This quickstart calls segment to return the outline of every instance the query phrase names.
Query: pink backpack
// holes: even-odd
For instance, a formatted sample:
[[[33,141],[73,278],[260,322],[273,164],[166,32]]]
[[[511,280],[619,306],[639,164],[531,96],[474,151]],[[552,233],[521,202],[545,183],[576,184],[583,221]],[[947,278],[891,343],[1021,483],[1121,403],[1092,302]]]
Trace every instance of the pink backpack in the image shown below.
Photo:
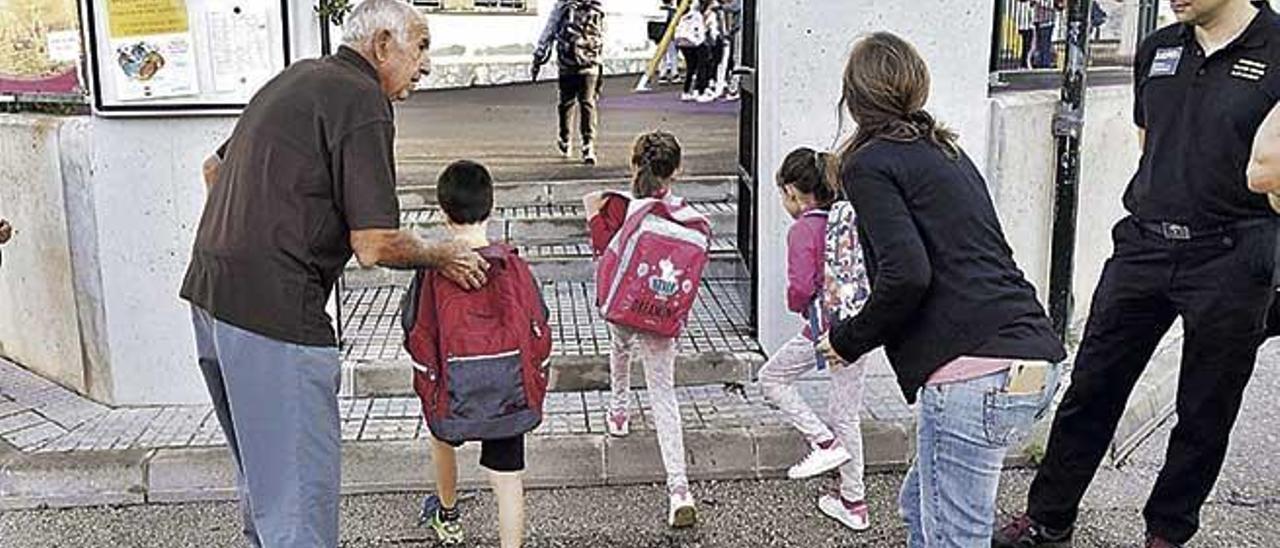
[[[624,193],[611,193],[627,198],[629,202],[625,221],[598,260],[596,272],[597,305],[606,320],[614,324],[666,337],[674,337],[679,334],[698,294],[703,270],[707,263],[711,233],[709,220],[677,197],[634,199]]]

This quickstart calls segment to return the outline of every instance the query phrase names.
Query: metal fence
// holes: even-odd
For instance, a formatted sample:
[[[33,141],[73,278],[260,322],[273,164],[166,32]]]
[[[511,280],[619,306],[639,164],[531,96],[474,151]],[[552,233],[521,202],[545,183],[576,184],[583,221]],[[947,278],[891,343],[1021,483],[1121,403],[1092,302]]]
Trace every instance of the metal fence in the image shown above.
[[[1066,0],[994,0],[995,12],[990,70],[994,72],[1008,72],[1060,69],[1064,56],[1064,28]],[[1133,22],[1125,11],[1132,8],[1120,1],[1095,0],[1092,7],[1090,30],[1093,34],[1090,47],[1090,66],[1125,66],[1132,62],[1132,51],[1124,51],[1125,33],[1138,32],[1138,24],[1126,25],[1126,21]]]

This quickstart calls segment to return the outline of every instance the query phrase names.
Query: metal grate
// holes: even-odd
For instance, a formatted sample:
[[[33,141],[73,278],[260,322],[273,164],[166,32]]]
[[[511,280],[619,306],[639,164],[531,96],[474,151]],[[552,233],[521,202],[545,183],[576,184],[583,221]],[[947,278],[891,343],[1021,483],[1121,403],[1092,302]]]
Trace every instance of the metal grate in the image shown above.
[[[409,360],[402,346],[403,339],[399,311],[405,288],[397,286],[382,286],[347,290],[342,299],[344,324],[342,354],[346,361]],[[747,322],[745,303],[741,301],[742,285],[749,281],[734,279],[709,279],[704,282],[679,344],[679,352],[687,354],[718,352],[760,352],[760,346],[753,336]],[[599,356],[608,354],[609,340],[606,323],[600,317],[594,305],[595,285],[589,282],[556,281],[543,283],[543,294],[549,309],[555,355],[582,356]]]
[[[1058,70],[1065,57],[1064,42],[1066,12],[1063,0],[996,0],[990,67],[991,72],[1012,72],[1035,69]],[[1119,2],[1102,2],[1096,0],[1092,3],[1091,16],[1093,38],[1090,45],[1090,66],[1125,64],[1131,61],[1132,52],[1118,52],[1124,34],[1132,31],[1119,25],[1127,18],[1120,11],[1128,8]]]
[[[504,206],[494,208],[491,218],[497,220],[521,221],[538,220],[585,219],[585,210],[581,204],[544,204],[538,205]],[[443,223],[446,217],[437,205],[401,210],[401,226],[420,226]],[[736,214],[736,204],[728,201],[706,201],[702,202],[691,202],[692,208],[705,216]]]

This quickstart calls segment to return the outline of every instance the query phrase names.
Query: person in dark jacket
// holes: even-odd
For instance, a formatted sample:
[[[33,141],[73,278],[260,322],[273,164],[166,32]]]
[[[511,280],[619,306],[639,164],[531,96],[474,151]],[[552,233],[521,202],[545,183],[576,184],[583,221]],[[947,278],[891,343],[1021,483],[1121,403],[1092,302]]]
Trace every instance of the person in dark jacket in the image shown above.
[[[979,547],[990,543],[1000,471],[1008,447],[1019,443],[1051,404],[1065,352],[1032,288],[1014,262],[983,179],[950,132],[924,110],[930,84],[928,68],[913,46],[893,34],[876,33],[856,43],[844,74],[843,103],[859,127],[842,152],[841,183],[859,214],[857,226],[874,290],[864,308],[854,317],[835,325],[820,347],[834,364],[851,363],[883,345],[907,401],[918,404],[917,457],[902,487],[900,503],[912,547]]]
[[[532,71],[535,81],[542,66],[549,61],[554,44],[557,59],[559,93],[557,150],[567,159],[570,155],[571,121],[575,105],[579,113],[579,125],[582,159],[586,165],[595,165],[597,158],[594,143],[598,122],[598,104],[603,82],[604,12],[600,0],[557,0],[540,37],[534,55]]]
[[[1027,495],[1027,511],[1013,518],[996,533],[993,548],[1021,548],[1070,545],[1080,513],[1080,504],[1110,446],[1133,389],[1160,343],[1178,318],[1182,323],[1181,359],[1176,386],[1177,423],[1169,437],[1166,456],[1142,512],[1147,548],[1176,548],[1188,542],[1200,529],[1201,508],[1212,492],[1227,454],[1233,429],[1268,330],[1268,310],[1276,301],[1276,254],[1280,239],[1280,222],[1264,194],[1280,188],[1280,169],[1267,170],[1280,162],[1280,19],[1263,0],[1193,0],[1173,3],[1178,22],[1146,36],[1135,55],[1133,120],[1140,132],[1142,155],[1122,201],[1128,214],[1112,228],[1113,253],[1106,262],[1096,288],[1067,391],[1056,414],[1043,459]]]

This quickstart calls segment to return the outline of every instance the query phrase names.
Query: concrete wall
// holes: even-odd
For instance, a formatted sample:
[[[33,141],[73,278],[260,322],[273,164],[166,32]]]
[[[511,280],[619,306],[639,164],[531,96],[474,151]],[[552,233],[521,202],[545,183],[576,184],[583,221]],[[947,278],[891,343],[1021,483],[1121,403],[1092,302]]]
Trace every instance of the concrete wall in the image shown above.
[[[785,234],[791,220],[782,209],[772,177],[787,152],[798,146],[829,147],[838,135],[839,120],[837,112],[842,72],[850,45],[858,35],[878,30],[890,30],[913,42],[932,68],[933,94],[928,108],[940,119],[961,133],[963,145],[978,164],[985,163],[988,126],[987,96],[989,40],[972,40],[957,48],[954,36],[990,36],[993,14],[989,4],[952,0],[935,2],[929,10],[904,9],[901,0],[866,0],[854,3],[842,3],[840,9],[813,9],[813,3],[803,0],[772,0],[759,3],[760,38],[759,87],[761,97],[759,151],[759,262],[769,270],[760,279],[760,332],[765,348],[772,351],[799,329],[799,319],[784,308],[785,280],[772,265],[785,265]]]
[[[207,400],[194,357],[194,343],[188,309],[178,294],[205,197],[200,171],[201,160],[229,134],[234,118],[96,119],[92,122],[93,219],[97,226],[96,261],[101,278],[101,304],[106,313],[105,337],[113,380],[110,403],[203,402]]]
[[[52,380],[79,391],[87,390],[85,365],[81,354],[67,215],[61,164],[59,120],[50,116],[0,116],[0,218],[8,219],[17,230],[13,240],[2,248],[3,262],[0,266],[0,355],[29,366]]]
[[[82,117],[0,116],[0,216],[11,220],[19,232],[3,249],[4,263],[0,267],[0,354],[70,388],[104,402],[119,404],[201,402],[206,398],[193,357],[194,347],[187,307],[177,297],[204,196],[199,170],[200,160],[229,133],[233,118],[203,118],[123,120]]]
[[[1059,93],[1051,91],[996,94],[993,98],[991,110],[991,141],[988,148],[988,180],[1007,238],[1014,249],[1016,261],[1039,291],[1042,302],[1047,302],[1053,207],[1055,150],[1050,128]],[[1079,325],[1087,314],[1089,302],[1104,262],[1111,253],[1110,227],[1125,214],[1121,201],[1122,194],[1137,166],[1140,153],[1136,130],[1131,120],[1132,92],[1130,85],[1090,89],[1087,98],[1085,133],[1082,142],[1082,162],[1074,291],[1073,323]]]

